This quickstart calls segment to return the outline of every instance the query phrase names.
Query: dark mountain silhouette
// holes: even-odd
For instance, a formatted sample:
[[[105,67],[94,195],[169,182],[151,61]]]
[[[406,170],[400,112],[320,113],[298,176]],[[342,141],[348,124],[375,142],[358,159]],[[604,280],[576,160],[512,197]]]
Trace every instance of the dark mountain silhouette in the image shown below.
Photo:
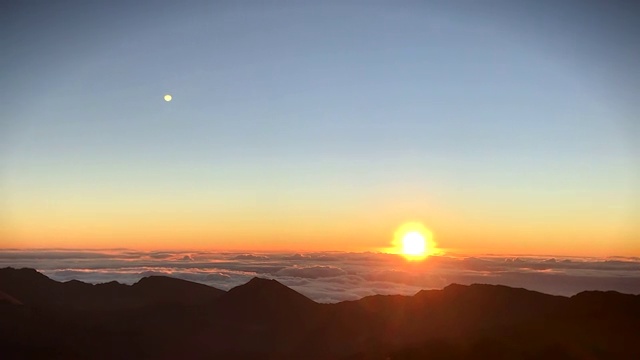
[[[377,295],[335,304],[318,304],[276,281],[256,278],[225,293],[207,286],[165,277],[146,278],[131,286],[114,283],[91,285],[76,281],[61,283],[52,280],[34,270],[5,268],[0,270],[0,346],[3,358],[47,358],[266,359],[637,359],[640,355],[640,296],[609,292],[587,291],[569,298],[502,286],[477,284],[468,286],[453,284],[441,290],[423,290],[413,296]]]
[[[132,291],[137,297],[158,303],[175,303],[187,305],[195,305],[208,303],[225,294],[225,291],[201,284],[170,277],[162,276],[151,276],[143,278],[138,282],[132,285]]]
[[[317,305],[314,301],[278,282],[279,281],[259,278],[253,278],[248,283],[236,287],[228,291],[225,295],[221,297],[219,303],[225,306],[235,307],[245,313],[255,313],[254,316],[260,316],[263,312],[268,312],[272,315],[285,316],[292,312],[303,312]]]
[[[132,308],[171,303],[187,305],[205,304],[219,297],[226,292],[212,287],[179,279],[162,276],[154,276],[143,278],[137,283],[130,286],[113,281],[94,285],[74,280],[62,283],[55,281],[32,269],[21,269],[5,268],[0,270],[0,288],[26,305],[43,308],[62,307],[77,309],[104,309],[113,310],[125,308]]]
[[[1,291],[0,292],[0,304],[13,305],[22,305],[22,303],[18,300],[11,296]]]

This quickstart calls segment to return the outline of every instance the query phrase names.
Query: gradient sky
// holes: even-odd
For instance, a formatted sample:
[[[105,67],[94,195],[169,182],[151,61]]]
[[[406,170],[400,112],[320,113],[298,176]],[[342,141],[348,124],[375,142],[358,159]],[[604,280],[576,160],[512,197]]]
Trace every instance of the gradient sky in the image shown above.
[[[508,1],[359,2],[355,1],[318,2],[152,1],[26,1],[0,7],[0,247],[214,249],[367,251],[389,246],[396,228],[406,221],[419,221],[432,230],[439,247],[472,253],[505,253],[640,256],[640,126],[640,77],[637,9],[615,2],[565,2],[562,8],[547,0],[527,7]],[[162,101],[164,94],[172,94],[173,102]]]

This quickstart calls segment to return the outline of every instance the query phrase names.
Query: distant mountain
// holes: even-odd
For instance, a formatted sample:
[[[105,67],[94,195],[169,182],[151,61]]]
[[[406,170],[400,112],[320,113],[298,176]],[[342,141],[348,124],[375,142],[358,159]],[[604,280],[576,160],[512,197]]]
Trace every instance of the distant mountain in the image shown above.
[[[203,285],[166,277],[148,277],[131,286],[114,283],[91,285],[76,281],[61,283],[52,280],[34,270],[5,268],[0,270],[0,346],[4,359],[21,358],[69,358],[118,359],[122,358],[187,359],[546,359],[640,359],[640,296],[609,292],[584,292],[569,298],[502,286],[477,284],[468,286],[453,284],[441,290],[423,290],[413,296],[377,295],[335,304],[319,304],[276,281],[258,278],[225,292]]]
[[[245,313],[255,313],[256,316],[260,312],[277,313],[282,316],[285,316],[292,312],[303,312],[312,308],[317,305],[314,301],[278,282],[279,281],[259,278],[253,278],[248,283],[236,287],[228,291],[225,295],[221,297],[219,303],[226,307],[233,307]]]
[[[66,282],[57,282],[32,269],[21,269],[5,268],[0,270],[0,288],[26,305],[43,308],[62,307],[77,309],[107,309],[111,310],[129,308],[133,308],[172,303],[186,305],[194,305],[207,303],[221,296],[225,291],[197,283],[179,279],[162,276],[154,276],[143,278],[137,283],[130,286],[113,281],[94,285],[74,280]]]
[[[131,290],[138,298],[145,299],[149,302],[160,303],[174,303],[188,305],[196,305],[209,303],[225,294],[225,291],[205,285],[171,277],[161,276],[149,276],[142,279],[131,286]]]

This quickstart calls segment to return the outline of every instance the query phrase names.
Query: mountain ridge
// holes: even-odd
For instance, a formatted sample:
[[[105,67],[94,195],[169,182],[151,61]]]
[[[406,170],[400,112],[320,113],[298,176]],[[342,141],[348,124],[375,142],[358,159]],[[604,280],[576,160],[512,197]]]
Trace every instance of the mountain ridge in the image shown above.
[[[88,284],[78,281],[56,282],[33,270],[26,270],[16,275],[16,269],[0,269],[0,290],[5,298],[14,298],[25,305],[0,303],[0,344],[12,358],[38,358],[41,351],[54,352],[62,357],[109,358],[131,357],[169,359],[177,358],[280,359],[393,359],[434,357],[458,359],[489,358],[569,359],[573,358],[616,359],[640,358],[640,350],[635,346],[640,340],[640,296],[610,292],[586,291],[571,297],[555,296],[519,288],[482,284],[467,285],[453,284],[439,290],[422,290],[412,296],[394,295],[375,295],[333,304],[318,303],[273,279],[255,278],[226,292],[210,292],[208,286],[168,277],[147,277],[132,285],[109,283],[105,286]],[[29,296],[62,287],[73,287],[72,295],[91,300],[95,289],[108,288],[124,295],[145,288],[145,295],[162,299],[171,291],[180,300],[186,289],[197,299],[201,291],[213,297],[203,301],[154,301],[138,307],[124,306],[113,299],[106,307],[76,306],[74,298],[66,298],[72,306],[48,306],[31,299],[22,300],[10,291],[11,286]],[[53,295],[52,300],[56,304],[62,299]],[[21,280],[17,285],[6,279]]]
[[[180,303],[184,305],[192,305],[209,302],[221,296],[225,291],[205,285],[176,278],[164,276],[152,276],[146,277],[131,285],[122,284],[116,281],[112,281],[95,284],[86,283],[75,279],[64,282],[59,282],[51,279],[33,269],[27,268],[16,269],[8,267],[0,269],[0,289],[26,305],[41,307],[67,307],[81,309],[98,309],[133,308],[166,303]]]

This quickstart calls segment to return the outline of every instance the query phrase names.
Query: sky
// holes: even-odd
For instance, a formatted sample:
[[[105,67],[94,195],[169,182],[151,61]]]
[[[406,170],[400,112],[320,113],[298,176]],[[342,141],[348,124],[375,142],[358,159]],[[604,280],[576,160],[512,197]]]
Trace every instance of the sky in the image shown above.
[[[26,1],[0,6],[0,248],[181,249],[240,251],[375,251],[390,245],[395,230],[408,221],[423,223],[441,249],[469,254],[557,254],[571,256],[640,256],[640,83],[637,9],[625,2],[543,1],[528,5],[510,1],[359,1],[297,2],[174,1],[132,2],[118,1]]]

